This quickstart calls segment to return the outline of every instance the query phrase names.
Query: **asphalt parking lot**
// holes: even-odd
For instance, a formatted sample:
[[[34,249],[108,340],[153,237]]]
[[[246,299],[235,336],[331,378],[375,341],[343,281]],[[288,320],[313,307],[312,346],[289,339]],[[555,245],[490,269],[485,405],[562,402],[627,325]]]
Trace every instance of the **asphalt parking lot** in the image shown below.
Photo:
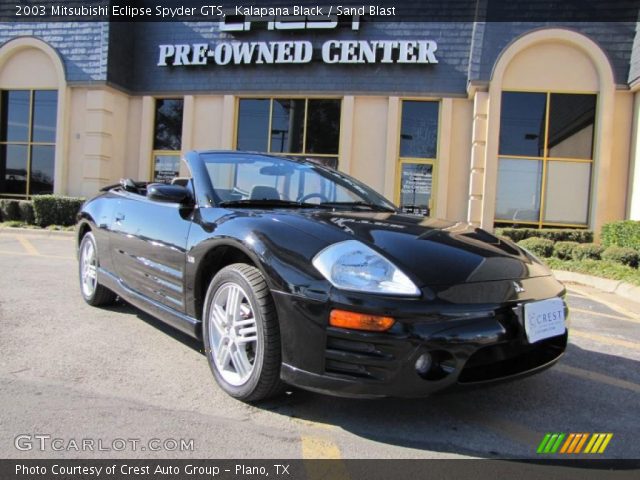
[[[547,432],[612,433],[611,441],[603,454],[579,454],[577,458],[640,458],[640,305],[580,286],[568,286],[572,329],[567,354],[554,369],[518,382],[417,400],[355,400],[334,398],[297,390],[257,407],[233,400],[216,387],[199,343],[123,303],[103,310],[87,306],[79,295],[73,237],[56,235],[45,236],[1,230],[0,235],[0,458],[133,458],[137,457],[250,458],[535,458],[538,445]],[[114,447],[114,439],[139,439],[136,450],[129,444],[125,450],[77,451],[68,444],[83,439],[102,440],[104,448]],[[40,450],[40,441],[31,443],[31,450],[15,448],[15,439],[20,434],[61,439],[57,449]],[[193,440],[191,449],[172,449],[171,439]],[[160,439],[163,448],[157,451],[145,447],[151,439]]]

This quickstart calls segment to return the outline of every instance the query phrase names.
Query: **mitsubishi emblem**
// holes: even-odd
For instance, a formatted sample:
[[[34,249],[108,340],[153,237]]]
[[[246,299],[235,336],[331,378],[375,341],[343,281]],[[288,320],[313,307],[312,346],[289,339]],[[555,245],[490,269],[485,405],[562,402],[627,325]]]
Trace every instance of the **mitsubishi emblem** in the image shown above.
[[[512,282],[514,289],[516,293],[520,293],[525,292],[525,288],[520,285],[519,283],[514,281],[515,282]]]

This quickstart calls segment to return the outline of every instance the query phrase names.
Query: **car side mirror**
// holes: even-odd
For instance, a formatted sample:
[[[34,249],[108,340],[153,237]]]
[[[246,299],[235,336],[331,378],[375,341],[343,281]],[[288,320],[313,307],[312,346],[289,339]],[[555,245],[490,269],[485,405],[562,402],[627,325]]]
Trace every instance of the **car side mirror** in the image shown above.
[[[191,203],[192,199],[191,191],[182,185],[155,183],[147,185],[147,198],[151,200],[160,202],[186,204]]]

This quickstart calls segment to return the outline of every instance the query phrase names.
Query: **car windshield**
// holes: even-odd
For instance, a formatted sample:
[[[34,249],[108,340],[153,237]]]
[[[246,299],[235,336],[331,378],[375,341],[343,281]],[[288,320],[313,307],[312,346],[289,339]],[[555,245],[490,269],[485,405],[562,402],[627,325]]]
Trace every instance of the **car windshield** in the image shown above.
[[[396,207],[370,188],[356,180],[335,170],[303,160],[256,155],[211,153],[202,155],[214,192],[214,200],[221,205],[274,207],[291,206],[306,208],[332,208],[371,209],[389,211],[395,211]]]

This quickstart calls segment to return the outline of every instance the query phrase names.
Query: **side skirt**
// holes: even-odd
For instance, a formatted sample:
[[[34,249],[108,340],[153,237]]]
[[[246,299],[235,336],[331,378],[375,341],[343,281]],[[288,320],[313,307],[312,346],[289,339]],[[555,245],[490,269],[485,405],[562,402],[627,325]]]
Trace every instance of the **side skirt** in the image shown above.
[[[197,339],[201,339],[201,321],[176,311],[151,299],[140,294],[124,285],[121,280],[111,273],[99,267],[98,272],[99,282],[131,304],[140,309],[173,327]]]

